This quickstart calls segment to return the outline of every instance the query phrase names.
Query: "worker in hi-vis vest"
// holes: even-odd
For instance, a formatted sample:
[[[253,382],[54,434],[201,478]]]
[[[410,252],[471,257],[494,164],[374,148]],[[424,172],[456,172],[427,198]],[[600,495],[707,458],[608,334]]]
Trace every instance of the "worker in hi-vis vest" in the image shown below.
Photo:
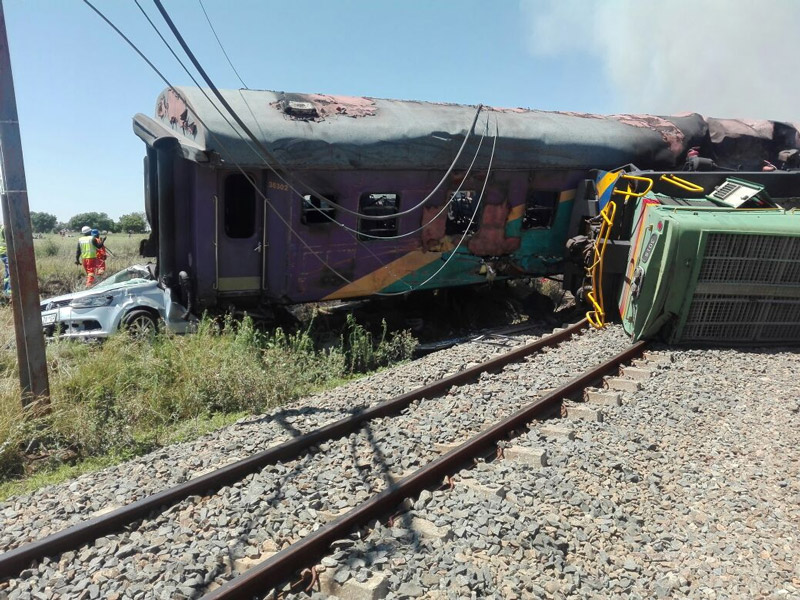
[[[7,297],[10,296],[10,275],[4,226],[0,224],[0,260],[2,260],[3,266],[2,295]]]
[[[86,282],[86,287],[89,287],[95,283],[95,276],[97,265],[97,251],[98,247],[96,238],[91,235],[91,228],[88,226],[83,226],[81,232],[83,237],[79,238],[77,248],[75,265],[82,265],[87,275]]]

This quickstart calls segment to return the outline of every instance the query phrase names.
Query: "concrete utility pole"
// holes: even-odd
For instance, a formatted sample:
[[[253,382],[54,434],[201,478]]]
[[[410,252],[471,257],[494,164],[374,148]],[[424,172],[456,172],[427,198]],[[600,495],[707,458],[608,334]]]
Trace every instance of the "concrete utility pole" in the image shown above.
[[[39,302],[39,293],[22,152],[18,118],[2,0],[0,0],[0,196],[7,241],[18,363],[23,407],[36,400],[49,402],[49,387],[44,339]]]

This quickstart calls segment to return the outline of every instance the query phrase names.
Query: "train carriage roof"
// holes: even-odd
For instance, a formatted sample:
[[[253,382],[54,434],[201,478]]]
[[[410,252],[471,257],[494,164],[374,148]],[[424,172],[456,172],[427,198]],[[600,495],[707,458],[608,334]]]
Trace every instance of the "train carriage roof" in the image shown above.
[[[221,90],[224,97],[255,136],[286,169],[448,169],[468,131],[473,136],[458,166],[465,167],[472,159],[480,135],[487,134],[478,164],[487,165],[493,136],[498,132],[494,168],[508,169],[557,168],[567,169],[610,168],[632,162],[643,168],[668,169],[680,165],[690,147],[700,146],[732,156],[728,165],[724,156],[712,156],[721,166],[759,168],[763,159],[773,159],[781,149],[800,147],[798,128],[790,124],[776,122],[707,119],[695,113],[671,117],[644,115],[597,115],[524,109],[481,108],[475,127],[470,131],[478,107],[427,102],[249,90]],[[264,166],[264,161],[238,126],[227,123],[199,87],[179,87],[162,91],[157,99],[154,118],[139,114],[134,117],[134,132],[150,146],[171,138],[183,156],[193,161],[235,163],[244,166]],[[754,163],[742,165],[742,156]]]

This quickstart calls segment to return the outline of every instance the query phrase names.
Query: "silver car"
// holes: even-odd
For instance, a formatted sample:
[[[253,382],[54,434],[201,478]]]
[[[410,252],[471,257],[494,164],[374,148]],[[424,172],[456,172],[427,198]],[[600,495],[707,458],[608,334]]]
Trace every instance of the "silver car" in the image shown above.
[[[79,338],[104,338],[121,329],[125,329],[137,336],[150,336],[163,326],[176,333],[186,333],[192,324],[185,317],[187,309],[172,300],[170,291],[159,284],[154,275],[154,264],[131,266],[109,277],[91,289],[48,299],[41,302],[41,318],[46,337]]]

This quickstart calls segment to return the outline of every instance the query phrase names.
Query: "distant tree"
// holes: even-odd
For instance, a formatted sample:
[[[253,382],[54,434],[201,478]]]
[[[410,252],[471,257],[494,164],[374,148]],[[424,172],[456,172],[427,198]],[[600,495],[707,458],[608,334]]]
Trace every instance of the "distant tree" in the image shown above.
[[[45,233],[53,231],[56,227],[57,217],[51,214],[43,212],[30,212],[30,218],[32,229],[34,233]]]
[[[114,221],[104,212],[100,213],[96,212],[89,212],[76,215],[69,219],[68,224],[69,229],[79,231],[84,225],[101,230],[113,231],[115,227]]]
[[[140,234],[145,233],[147,224],[145,214],[141,212],[139,213],[133,213],[121,216],[117,223],[117,231],[124,233],[130,232]]]

